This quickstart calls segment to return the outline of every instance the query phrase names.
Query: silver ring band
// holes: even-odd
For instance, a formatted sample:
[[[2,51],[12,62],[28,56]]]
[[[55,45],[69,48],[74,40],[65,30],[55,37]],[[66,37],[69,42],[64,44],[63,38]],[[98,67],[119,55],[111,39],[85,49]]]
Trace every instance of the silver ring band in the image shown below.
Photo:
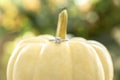
[[[55,41],[55,43],[60,44],[61,42],[68,41],[68,39],[62,39],[59,37],[58,37],[54,39],[50,39],[49,41]]]

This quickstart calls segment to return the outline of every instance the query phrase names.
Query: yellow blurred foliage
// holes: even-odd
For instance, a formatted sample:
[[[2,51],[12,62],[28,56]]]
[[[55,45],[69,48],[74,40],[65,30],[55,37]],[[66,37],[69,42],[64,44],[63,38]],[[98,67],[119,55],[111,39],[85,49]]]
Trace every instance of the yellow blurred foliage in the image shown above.
[[[27,10],[33,12],[37,12],[41,10],[41,1],[39,0],[21,0],[22,2],[23,7]]]
[[[0,6],[3,10],[4,11],[1,16],[2,16],[1,22],[1,26],[2,24],[7,30],[11,30],[16,28],[16,23],[15,22],[17,21],[16,18],[19,12],[17,8],[16,8],[14,4],[13,6],[13,3],[9,0],[2,0],[2,4],[1,2]]]

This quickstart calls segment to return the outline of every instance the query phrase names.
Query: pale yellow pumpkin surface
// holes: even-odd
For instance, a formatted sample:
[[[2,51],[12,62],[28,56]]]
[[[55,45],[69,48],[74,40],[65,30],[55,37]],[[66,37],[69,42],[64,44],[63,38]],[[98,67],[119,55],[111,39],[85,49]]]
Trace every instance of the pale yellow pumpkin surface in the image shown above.
[[[113,80],[113,66],[111,58],[109,53],[105,47],[101,44],[99,42],[86,40],[82,38],[78,37],[70,39],[67,41],[63,41],[60,43],[55,42],[54,40],[50,40],[55,38],[54,37],[50,35],[41,35],[43,36],[35,37],[23,40],[17,45],[9,61],[7,69],[7,80]]]

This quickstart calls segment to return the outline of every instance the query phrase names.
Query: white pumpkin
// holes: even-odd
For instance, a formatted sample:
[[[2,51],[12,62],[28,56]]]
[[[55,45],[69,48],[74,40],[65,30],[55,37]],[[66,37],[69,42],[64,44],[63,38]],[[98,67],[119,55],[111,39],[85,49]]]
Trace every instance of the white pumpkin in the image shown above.
[[[67,18],[67,14],[66,10],[64,10],[60,13],[59,17],[57,33],[56,38],[50,35],[42,35],[38,37],[35,37],[23,40],[17,45],[11,57],[10,58],[7,69],[7,80],[112,80],[113,78],[113,66],[110,54],[109,53],[105,47],[101,44],[99,42],[86,40],[83,38],[77,37],[67,40],[66,39],[66,32]]]

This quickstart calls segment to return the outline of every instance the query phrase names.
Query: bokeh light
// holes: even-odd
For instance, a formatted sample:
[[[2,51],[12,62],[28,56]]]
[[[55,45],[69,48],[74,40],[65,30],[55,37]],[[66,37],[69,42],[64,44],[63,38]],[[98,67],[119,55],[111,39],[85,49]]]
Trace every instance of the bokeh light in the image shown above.
[[[92,6],[91,0],[74,0],[75,4],[78,6],[80,10],[86,12],[90,10]]]

